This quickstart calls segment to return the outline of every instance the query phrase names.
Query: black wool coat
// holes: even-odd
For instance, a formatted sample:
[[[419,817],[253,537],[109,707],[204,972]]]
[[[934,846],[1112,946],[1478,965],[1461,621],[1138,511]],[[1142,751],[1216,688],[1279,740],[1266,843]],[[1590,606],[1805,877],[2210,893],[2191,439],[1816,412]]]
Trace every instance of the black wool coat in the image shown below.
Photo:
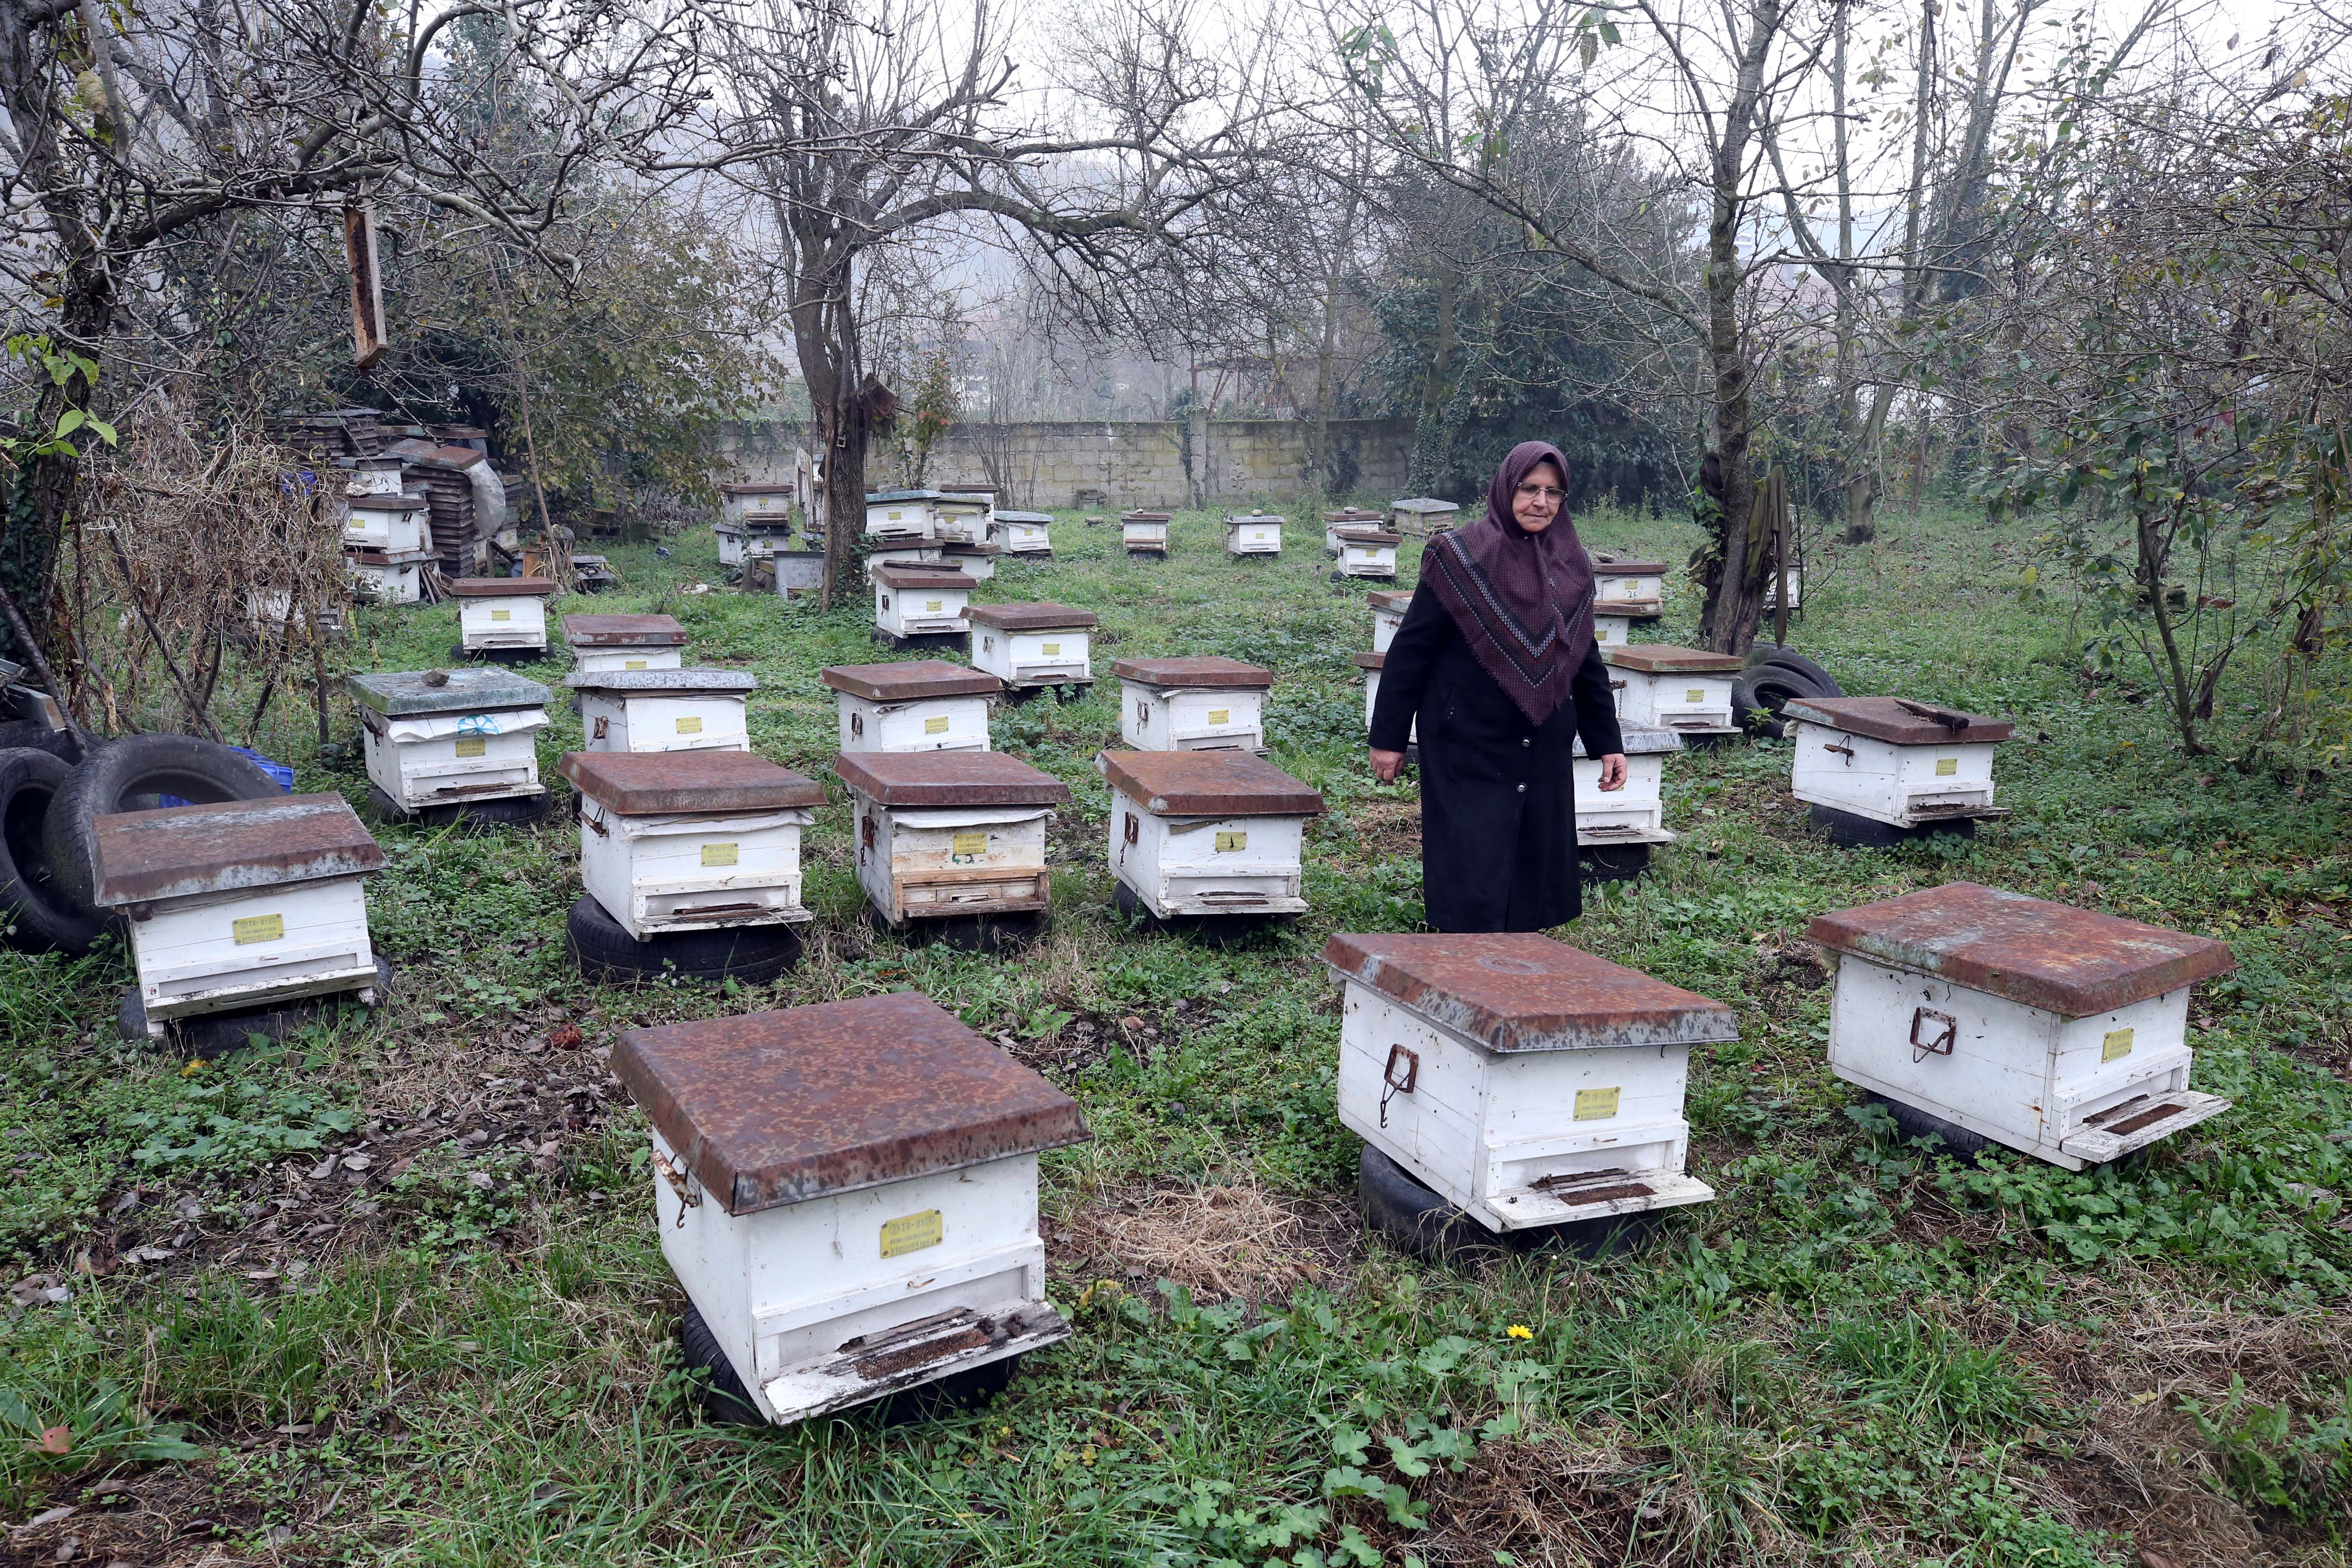
[[[1480,664],[1436,594],[1425,583],[1417,589],[1386,656],[1369,735],[1372,749],[1402,752],[1418,722],[1425,919],[1435,931],[1459,933],[1538,931],[1570,921],[1580,913],[1571,750],[1578,736],[1594,759],[1622,750],[1607,668],[1595,647],[1589,648],[1572,683],[1572,702],[1560,704],[1541,726],[1533,725]]]

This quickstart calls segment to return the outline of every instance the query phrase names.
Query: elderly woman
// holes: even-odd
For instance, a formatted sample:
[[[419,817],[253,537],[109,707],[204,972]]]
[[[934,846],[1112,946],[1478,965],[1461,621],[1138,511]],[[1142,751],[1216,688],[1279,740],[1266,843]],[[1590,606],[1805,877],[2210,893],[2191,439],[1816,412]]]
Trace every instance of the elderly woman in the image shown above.
[[[1513,448],[1492,482],[1483,521],[1432,539],[1423,554],[1419,585],[1388,651],[1370,732],[1370,765],[1382,783],[1396,779],[1417,720],[1421,773],[1424,901],[1428,924],[1444,932],[1528,931],[1561,924],[1580,914],[1571,753],[1580,735],[1588,755],[1601,759],[1600,789],[1622,789],[1627,770],[1608,676],[1594,638],[1594,570],[1564,510],[1566,460],[1550,444],[1527,441]]]

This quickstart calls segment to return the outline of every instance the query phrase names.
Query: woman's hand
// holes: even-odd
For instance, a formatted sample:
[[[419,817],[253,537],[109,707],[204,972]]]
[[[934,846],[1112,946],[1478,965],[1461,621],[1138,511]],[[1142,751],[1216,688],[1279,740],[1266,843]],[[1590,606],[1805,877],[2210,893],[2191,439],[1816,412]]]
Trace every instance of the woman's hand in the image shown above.
[[[1369,752],[1370,762],[1376,777],[1381,784],[1393,784],[1405,764],[1405,753],[1400,751],[1386,751],[1372,747]],[[1622,783],[1622,757],[1619,761]]]
[[[1601,760],[1599,787],[1602,792],[1615,792],[1625,787],[1628,775],[1628,764],[1623,753],[1608,753]]]

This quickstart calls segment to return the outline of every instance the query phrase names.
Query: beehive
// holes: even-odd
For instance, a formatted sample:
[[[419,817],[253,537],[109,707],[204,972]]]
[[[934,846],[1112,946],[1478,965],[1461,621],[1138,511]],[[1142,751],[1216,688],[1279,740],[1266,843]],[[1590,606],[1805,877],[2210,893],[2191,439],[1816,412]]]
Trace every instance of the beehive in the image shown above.
[[[1170,513],[1144,510],[1129,510],[1120,515],[1122,543],[1130,557],[1144,555],[1164,557],[1168,552]]]
[[[942,543],[979,545],[987,542],[993,496],[944,491],[933,504],[934,528],[933,537]]]
[[[1340,552],[1338,531],[1340,528],[1358,527],[1379,528],[1384,520],[1381,513],[1353,507],[1326,510],[1322,514],[1324,528],[1324,553],[1337,558]]]
[[[942,498],[934,490],[899,490],[868,493],[864,532],[866,537],[881,541],[901,542],[938,542],[936,504]]]
[[[1393,581],[1397,574],[1397,550],[1402,536],[1388,531],[1363,527],[1346,527],[1336,531],[1339,546],[1339,573],[1340,576],[1385,581]]]
[[[719,488],[721,502],[721,521],[740,526],[788,530],[796,488],[794,482],[775,483],[722,483]]]
[[[748,695],[758,684],[751,671],[716,668],[575,671],[565,683],[579,693],[586,749],[593,752],[671,752],[709,750],[749,751],[746,711]]]
[[[961,573],[932,567],[884,566],[871,572],[876,595],[876,630],[902,644],[916,638],[955,639],[969,634],[967,611],[973,581]]]
[[[682,755],[583,751],[565,754],[559,769],[579,794],[583,880],[586,892],[636,942],[686,931],[800,922],[813,918],[803,905],[800,836],[826,800],[821,784],[747,752],[705,752]]]
[[[1801,609],[1804,572],[1803,566],[1792,564],[1787,570],[1790,611],[1793,612]],[[1780,574],[1776,571],[1767,574],[1762,610],[1767,616],[1777,612],[1780,607]]]
[[[2228,1110],[2230,1101],[2188,1089],[2192,1061],[2186,1028],[2190,987],[2235,969],[2230,949],[2219,942],[1969,883],[1957,882],[1811,919],[1807,935],[1828,950],[1835,967],[1828,1060],[1836,1076],[1888,1100],[2073,1171],[2113,1160]]]
[[[1412,591],[1378,591],[1367,595],[1373,619],[1372,651],[1380,655],[1387,652],[1409,608],[1412,595]]]
[[[1269,670],[1218,656],[1115,660],[1112,669],[1121,682],[1121,739],[1137,751],[1216,750],[1265,750],[1263,708],[1273,680]]]
[[[366,602],[381,605],[415,604],[422,601],[421,568],[434,558],[429,552],[419,551],[398,555],[363,547],[348,547],[344,552],[347,571],[357,596]]]
[[[1431,498],[1411,498],[1391,502],[1388,515],[1392,531],[1408,535],[1428,536],[1447,531],[1455,525],[1460,509],[1457,505]]]
[[[682,667],[682,648],[688,639],[681,625],[667,615],[578,615],[563,616],[561,624],[567,643],[574,656],[577,673],[677,669]]]
[[[994,675],[935,659],[827,668],[821,673],[824,684],[835,691],[841,752],[990,750],[989,700],[1003,693],[1004,684]]]
[[[1065,1340],[1071,1331],[1049,1302],[1037,1215],[1038,1152],[1087,1138],[1077,1105],[918,992],[626,1031],[616,1043],[612,1066],[650,1122],[656,1226],[665,1258],[761,1415],[787,1424],[1010,1358]]]
[[[1792,699],[1782,710],[1793,742],[1792,792],[1800,801],[1894,827],[1910,828],[2007,815],[1994,805],[1993,761],[1996,745],[2014,736],[2012,722],[1886,697]]]
[[[1603,646],[1601,652],[1609,668],[1620,720],[1633,723],[1670,730],[1685,736],[1730,735],[1739,732],[1731,710],[1733,679],[1743,667],[1739,657],[1671,646],[1643,644],[1622,647]]]
[[[1000,509],[994,511],[991,539],[1004,553],[1052,556],[1050,530],[1053,520],[1050,513],[1004,510]]]
[[[995,545],[982,543],[951,543],[943,547],[939,564],[947,569],[961,571],[974,583],[990,581],[995,575],[997,561],[1002,552]]]
[[[1353,656],[1354,663],[1366,673],[1365,721],[1368,731],[1373,721],[1386,655],[1384,650],[1369,653],[1359,652]],[[1411,725],[1408,746],[1417,746],[1417,713]]]
[[[869,584],[875,581],[877,572],[887,566],[946,568],[940,564],[946,553],[945,547],[936,544],[908,544],[879,547],[869,552],[864,559]]]
[[[819,550],[795,552],[780,550],[770,557],[775,590],[780,597],[790,598],[819,592],[823,585],[824,566],[823,552]]]
[[[1231,556],[1257,555],[1280,555],[1282,548],[1283,516],[1254,511],[1246,514],[1227,514],[1224,519],[1226,552]]]
[[[401,495],[404,487],[404,462],[396,456],[347,457],[337,461],[344,481],[343,494],[348,498]]]
[[[429,503],[425,495],[394,492],[346,495],[346,516],[341,533],[343,544],[383,552],[394,557],[432,552],[433,542],[428,531]]]
[[[125,813],[99,817],[93,825],[95,902],[127,915],[138,989],[150,1034],[160,1038],[171,1020],[357,990],[371,1002],[377,977],[362,881],[385,857],[340,795],[320,794]]]
[[[1053,686],[1091,685],[1090,640],[1098,621],[1094,614],[1057,604],[1039,602],[970,606],[974,640],[971,655],[975,668],[999,677],[1008,687],[1017,689]]]
[[[447,585],[458,606],[461,646],[469,652],[544,651],[547,645],[545,603],[556,589],[551,579],[534,577],[457,578]]]
[[[1112,789],[1108,860],[1115,876],[1154,916],[1294,915],[1304,912],[1302,858],[1306,822],[1324,809],[1320,794],[1248,752],[1099,752],[1096,763]]]
[[[1535,933],[1483,935],[1333,935],[1321,954],[1344,983],[1338,1096],[1339,1121],[1415,1179],[1493,1232],[1507,1232],[1710,1201],[1714,1191],[1685,1172],[1690,1130],[1683,1113],[1690,1048],[1738,1037],[1730,1008]]]
[[[548,688],[496,668],[467,668],[446,671],[363,673],[348,678],[347,687],[362,721],[364,762],[369,779],[393,810],[412,815],[429,808],[544,795],[537,763],[537,733],[547,726]]]
[[[1594,618],[1594,636],[1596,644],[1603,648],[1627,646],[1631,643],[1632,617],[1623,616],[1595,614]]]
[[[1050,890],[1045,856],[1045,832],[1055,806],[1069,800],[1068,787],[1058,780],[1003,752],[849,752],[837,756],[834,769],[851,791],[859,879],[879,918],[895,928],[926,919],[1045,913]]]
[[[1659,563],[1612,560],[1597,557],[1593,560],[1596,612],[1643,620],[1662,616],[1665,565]]]
[[[744,567],[753,561],[770,559],[782,548],[790,537],[790,518],[782,515],[772,518],[743,521],[722,519],[713,525],[719,563],[727,567]]]
[[[1622,752],[1626,759],[1627,779],[1622,790],[1605,793],[1600,788],[1601,761],[1588,756],[1580,735],[1573,743],[1571,767],[1575,794],[1575,821],[1579,847],[1636,844],[1655,845],[1674,842],[1676,836],[1664,826],[1663,780],[1665,759],[1682,750],[1681,739],[1670,731],[1633,724],[1621,724]]]

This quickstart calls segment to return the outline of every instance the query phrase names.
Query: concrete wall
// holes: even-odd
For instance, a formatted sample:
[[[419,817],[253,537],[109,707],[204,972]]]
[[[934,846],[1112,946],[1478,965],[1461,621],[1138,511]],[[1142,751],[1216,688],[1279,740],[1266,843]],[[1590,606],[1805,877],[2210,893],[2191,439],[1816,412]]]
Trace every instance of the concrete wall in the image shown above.
[[[1309,426],[1298,421],[1181,422],[1048,422],[953,426],[931,456],[922,481],[929,488],[961,483],[994,484],[1005,492],[1005,504],[1015,509],[1185,507],[1199,500],[1211,504],[1297,494],[1315,486],[1308,467]],[[1330,424],[1332,462],[1320,488],[1330,497],[1367,496],[1382,502],[1403,494],[1413,424],[1409,419],[1338,420]],[[730,426],[724,450],[751,483],[791,480],[796,449],[811,443],[807,429],[774,423]],[[871,487],[883,489],[902,478],[896,442],[883,440],[868,455]]]

